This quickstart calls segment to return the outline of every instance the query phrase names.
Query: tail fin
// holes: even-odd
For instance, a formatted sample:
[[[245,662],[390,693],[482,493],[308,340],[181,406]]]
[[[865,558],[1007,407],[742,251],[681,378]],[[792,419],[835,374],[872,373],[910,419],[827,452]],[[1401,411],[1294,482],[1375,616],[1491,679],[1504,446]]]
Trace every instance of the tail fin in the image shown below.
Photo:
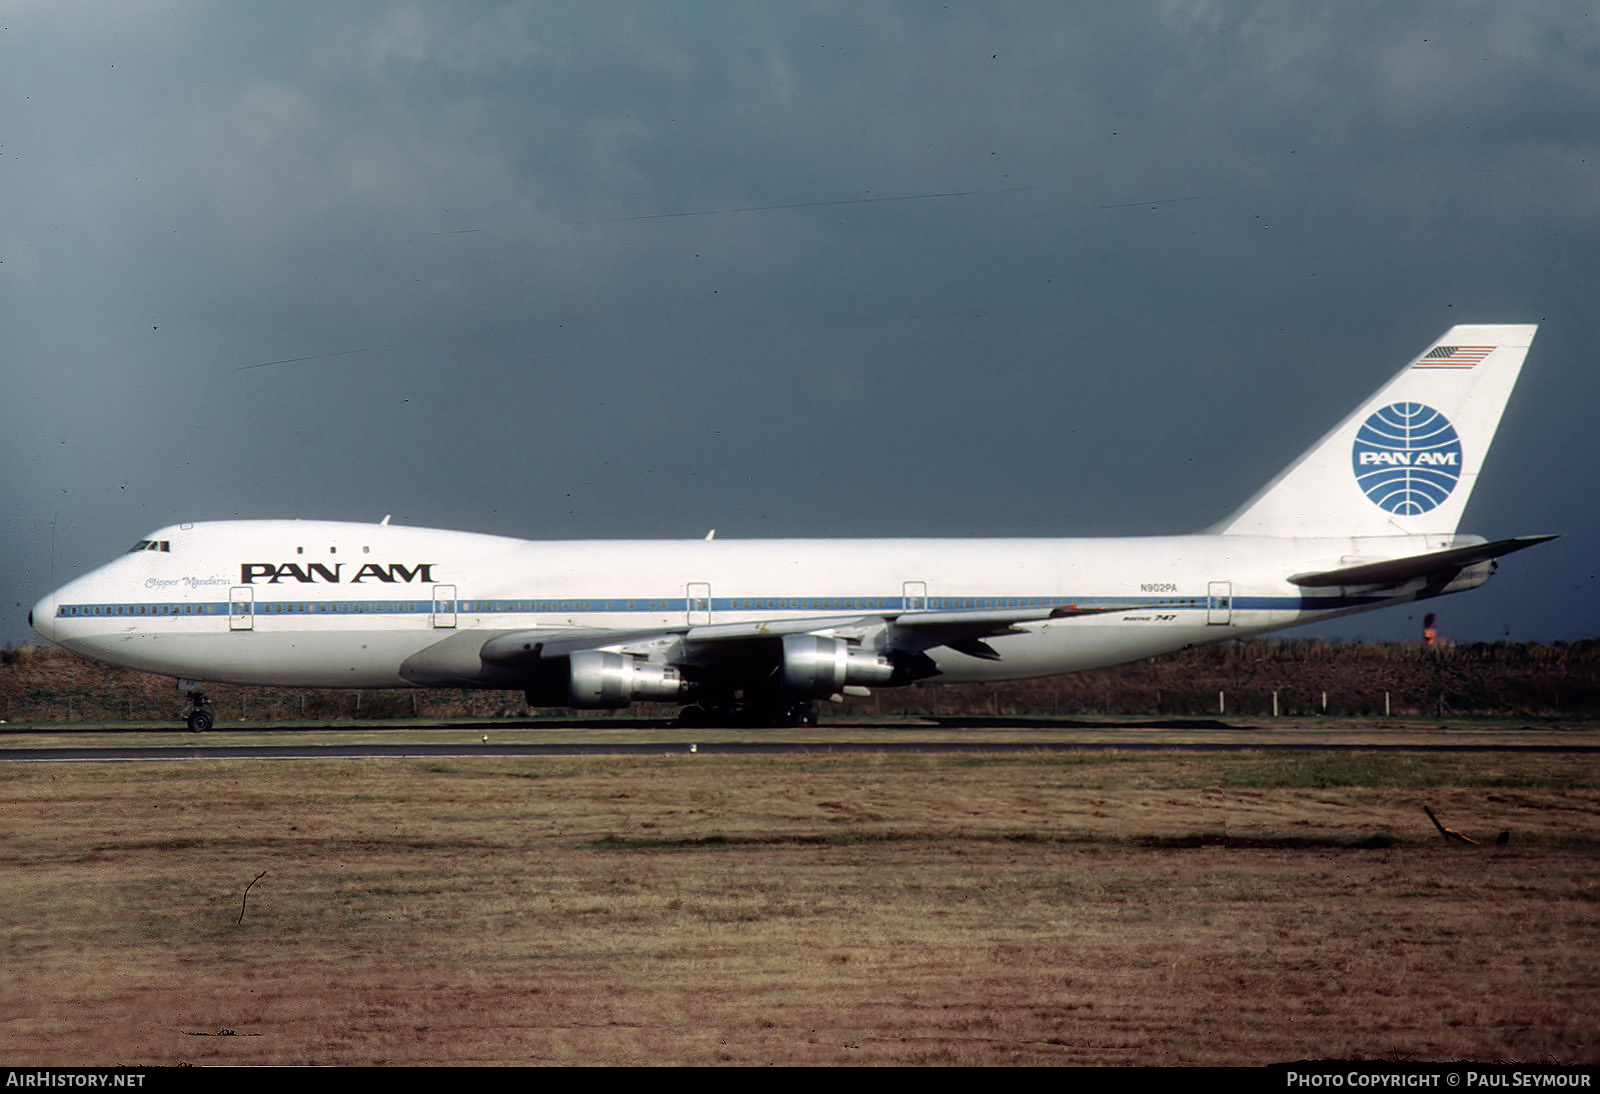
[[[1463,512],[1536,329],[1535,325],[1466,325],[1453,327],[1237,511],[1212,530],[1226,534],[1289,536],[1365,536],[1454,533]]]

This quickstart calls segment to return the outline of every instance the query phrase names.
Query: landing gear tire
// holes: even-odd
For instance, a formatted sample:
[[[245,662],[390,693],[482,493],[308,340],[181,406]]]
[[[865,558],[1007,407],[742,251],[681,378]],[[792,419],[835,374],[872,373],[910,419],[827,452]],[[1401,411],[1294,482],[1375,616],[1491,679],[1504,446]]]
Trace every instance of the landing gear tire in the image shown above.
[[[702,693],[700,699],[680,709],[675,725],[685,728],[717,728],[738,726],[746,715],[743,706],[730,694],[720,692]]]
[[[767,708],[760,713],[759,723],[774,728],[808,728],[818,726],[819,718],[815,705],[809,702],[797,702]]]
[[[677,726],[685,728],[727,728],[750,727],[780,728],[795,727],[809,728],[819,725],[819,717],[815,704],[807,702],[772,704],[698,703],[683,707],[676,720]]]
[[[819,722],[819,717],[815,706],[810,703],[801,703],[791,706],[785,713],[787,726],[808,728],[817,726]]]
[[[202,691],[192,691],[187,694],[190,701],[190,710],[186,718],[186,725],[190,731],[200,733],[209,732],[214,726],[214,715],[207,708],[208,699]]]

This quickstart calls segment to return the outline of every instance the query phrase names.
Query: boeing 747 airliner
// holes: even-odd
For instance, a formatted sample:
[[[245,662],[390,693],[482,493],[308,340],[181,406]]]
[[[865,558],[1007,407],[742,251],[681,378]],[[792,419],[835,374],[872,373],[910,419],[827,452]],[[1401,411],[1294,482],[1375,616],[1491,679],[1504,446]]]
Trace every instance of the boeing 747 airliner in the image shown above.
[[[1454,326],[1220,525],[1196,535],[1092,539],[829,539],[541,542],[380,524],[271,520],[180,524],[153,532],[121,557],[42,598],[29,620],[43,637],[95,659],[177,678],[191,699],[190,729],[210,728],[205,682],[331,688],[456,687],[521,690],[530,704],[619,709],[642,699],[680,704],[685,721],[814,725],[816,701],[929,679],[953,682],[1017,679],[1098,667],[1474,588],[1489,578],[1498,557],[1553,537],[1528,536],[1491,542],[1455,531],[1536,329],[1528,324]]]

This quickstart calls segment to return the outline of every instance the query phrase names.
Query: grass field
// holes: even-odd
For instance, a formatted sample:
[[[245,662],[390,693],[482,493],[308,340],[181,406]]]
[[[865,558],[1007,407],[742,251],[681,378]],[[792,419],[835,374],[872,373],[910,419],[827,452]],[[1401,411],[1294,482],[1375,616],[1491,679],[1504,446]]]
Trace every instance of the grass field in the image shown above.
[[[1592,757],[1243,754],[686,757],[0,765],[0,1056],[9,1064],[1253,1064],[1310,1058],[1600,1062],[1600,774]],[[1421,811],[1424,803],[1482,846],[1445,845]]]

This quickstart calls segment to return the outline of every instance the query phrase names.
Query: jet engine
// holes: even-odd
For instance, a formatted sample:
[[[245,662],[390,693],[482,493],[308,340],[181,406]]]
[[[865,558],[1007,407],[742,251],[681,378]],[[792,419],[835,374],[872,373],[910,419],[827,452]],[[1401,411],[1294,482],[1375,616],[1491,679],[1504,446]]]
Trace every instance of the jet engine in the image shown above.
[[[571,707],[585,709],[622,708],[637,700],[678,700],[686,693],[686,686],[677,667],[646,662],[626,654],[601,651],[583,651],[570,656],[569,697]]]
[[[785,693],[795,697],[818,698],[833,695],[847,685],[888,685],[895,675],[895,666],[887,654],[853,646],[843,640],[813,635],[800,634],[783,636],[781,676]]]

